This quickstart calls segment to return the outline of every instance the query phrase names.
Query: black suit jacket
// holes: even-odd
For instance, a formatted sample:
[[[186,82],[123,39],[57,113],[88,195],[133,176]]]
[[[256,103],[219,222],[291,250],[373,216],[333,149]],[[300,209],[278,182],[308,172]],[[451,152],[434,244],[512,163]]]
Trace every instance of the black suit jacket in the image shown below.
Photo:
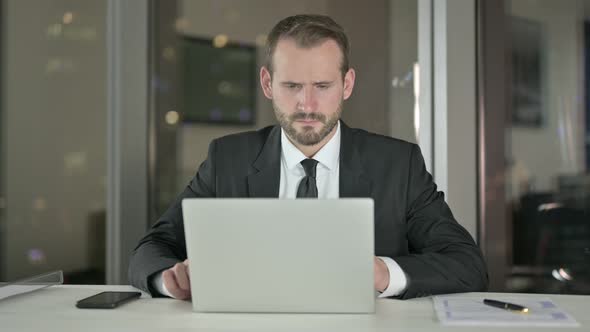
[[[375,255],[392,257],[408,276],[408,288],[399,298],[409,298],[442,293],[477,291],[486,291],[488,280],[486,267],[481,253],[468,232],[455,221],[442,192],[438,192],[430,174],[426,170],[422,155],[417,145],[357,129],[351,129],[341,122],[340,180],[339,185],[340,197],[372,197],[375,204]],[[160,271],[170,267],[187,258],[181,206],[181,200],[188,197],[278,197],[280,176],[281,135],[279,126],[271,126],[257,131],[231,135],[214,140],[210,144],[207,160],[202,163],[196,175],[168,209],[139,243],[132,255],[129,268],[129,277],[131,284],[156,296],[157,292],[150,286],[150,278]]]

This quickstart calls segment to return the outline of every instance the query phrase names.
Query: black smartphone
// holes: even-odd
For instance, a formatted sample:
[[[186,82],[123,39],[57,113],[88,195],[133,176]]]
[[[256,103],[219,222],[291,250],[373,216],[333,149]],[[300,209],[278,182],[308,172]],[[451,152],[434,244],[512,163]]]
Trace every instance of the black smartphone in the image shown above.
[[[78,301],[76,304],[76,307],[81,308],[89,308],[110,309],[114,308],[120,305],[133,299],[139,298],[142,294],[139,292],[127,292],[105,291]]]

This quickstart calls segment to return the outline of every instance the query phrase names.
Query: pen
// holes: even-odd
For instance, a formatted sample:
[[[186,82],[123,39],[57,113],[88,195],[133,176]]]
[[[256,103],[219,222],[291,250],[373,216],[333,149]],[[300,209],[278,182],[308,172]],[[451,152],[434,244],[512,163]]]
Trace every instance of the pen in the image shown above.
[[[494,307],[511,311],[514,311],[522,313],[528,313],[529,309],[523,306],[511,303],[488,299],[484,299],[483,302],[486,306],[487,305]]]

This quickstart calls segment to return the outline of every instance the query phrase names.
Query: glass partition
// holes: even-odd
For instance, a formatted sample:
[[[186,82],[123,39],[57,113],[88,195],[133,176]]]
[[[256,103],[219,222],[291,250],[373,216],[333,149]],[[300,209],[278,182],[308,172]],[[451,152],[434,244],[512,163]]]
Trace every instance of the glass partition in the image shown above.
[[[0,172],[0,281],[9,281],[54,270],[63,270],[65,283],[105,283],[106,118],[106,61],[105,42],[106,2],[86,0],[55,0],[45,1],[23,0],[3,0],[0,14],[0,134],[1,153]]]

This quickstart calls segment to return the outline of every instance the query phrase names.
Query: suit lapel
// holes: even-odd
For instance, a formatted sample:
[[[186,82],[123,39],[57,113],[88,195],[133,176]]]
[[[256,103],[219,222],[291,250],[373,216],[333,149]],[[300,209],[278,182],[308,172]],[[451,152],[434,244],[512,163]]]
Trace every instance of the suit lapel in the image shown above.
[[[258,157],[253,164],[255,172],[247,177],[249,198],[250,197],[278,198],[280,181],[280,163],[281,143],[280,126],[275,126],[271,131]]]
[[[340,159],[340,168],[339,191],[340,197],[349,197],[354,198],[371,197],[371,182],[363,175],[363,171],[356,145],[354,141],[352,130],[341,121],[341,136]]]

